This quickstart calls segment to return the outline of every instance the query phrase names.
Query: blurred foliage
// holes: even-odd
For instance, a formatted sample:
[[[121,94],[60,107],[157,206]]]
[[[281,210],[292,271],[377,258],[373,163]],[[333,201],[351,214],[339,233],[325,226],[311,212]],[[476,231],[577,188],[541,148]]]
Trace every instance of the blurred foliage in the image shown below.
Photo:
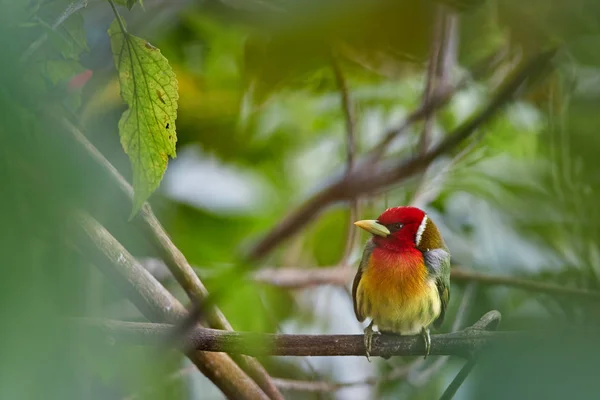
[[[479,270],[587,289],[600,290],[600,216],[597,203],[600,172],[597,157],[600,96],[600,3],[595,0],[390,1],[386,0],[279,1],[144,1],[144,7],[122,0],[132,11],[122,10],[132,34],[151,41],[170,62],[179,84],[177,159],[170,162],[161,188],[149,200],[174,240],[211,290],[235,283],[218,302],[235,329],[265,332],[360,332],[349,300],[339,288],[322,288],[302,294],[253,284],[249,279],[227,280],[248,246],[345,168],[345,125],[330,60],[333,54],[340,59],[357,113],[358,151],[362,154],[378,143],[384,132],[420,104],[435,15],[440,3],[460,9],[457,64],[449,80],[470,79],[434,120],[433,138],[442,138],[486,101],[516,62],[557,44],[561,48],[550,76],[499,115],[448,157],[435,161],[422,183],[417,179],[361,201],[360,217],[375,217],[387,205],[406,204],[416,193],[426,200],[424,206],[442,230],[456,263]],[[73,143],[59,123],[63,117],[74,121],[125,177],[132,181],[132,170],[119,141],[118,122],[124,108],[106,31],[114,17],[106,1],[90,1],[86,9],[71,8],[85,2],[33,1],[0,1],[0,181],[4,185],[0,202],[0,250],[4,263],[0,286],[4,327],[0,335],[0,398],[121,398],[137,392],[144,398],[220,398],[197,373],[170,379],[166,378],[184,367],[181,357],[144,348],[124,348],[93,342],[66,327],[59,317],[79,315],[144,320],[116,287],[95,270],[94,262],[73,249],[69,236],[70,212],[77,207],[89,210],[137,257],[159,257],[147,240],[127,219],[131,205],[81,148]],[[455,398],[586,398],[594,396],[593,363],[596,357],[593,339],[583,334],[580,340],[560,333],[499,348],[483,357],[481,365],[460,390]],[[493,307],[503,312],[503,329],[530,329],[546,332],[598,326],[598,306],[504,288],[480,288],[464,323],[469,324]],[[328,209],[266,259],[265,266],[324,267],[338,263],[344,251],[349,217],[346,203]],[[278,377],[348,381],[372,374],[382,375],[404,360],[367,364],[361,359],[311,359],[318,377],[299,359],[264,359],[270,371]],[[405,380],[378,385],[373,392],[363,386],[340,390],[338,398],[370,397],[416,399],[437,397],[457,371],[460,363],[449,363],[424,386],[414,387]],[[414,155],[422,125],[418,123],[389,147],[388,160]],[[444,332],[450,329],[462,296],[462,288],[455,284]],[[504,53],[498,66],[475,74],[483,59]],[[361,232],[350,261],[357,262],[365,237]],[[296,392],[293,398],[313,398]]]

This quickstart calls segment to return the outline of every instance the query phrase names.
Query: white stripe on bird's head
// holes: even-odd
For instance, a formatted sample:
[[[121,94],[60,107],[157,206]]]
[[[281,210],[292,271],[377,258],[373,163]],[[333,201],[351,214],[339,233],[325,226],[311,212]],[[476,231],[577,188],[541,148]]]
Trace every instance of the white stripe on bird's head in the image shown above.
[[[420,224],[416,233],[415,242],[416,246],[418,246],[419,245],[426,227],[428,218],[426,214],[425,214]]]

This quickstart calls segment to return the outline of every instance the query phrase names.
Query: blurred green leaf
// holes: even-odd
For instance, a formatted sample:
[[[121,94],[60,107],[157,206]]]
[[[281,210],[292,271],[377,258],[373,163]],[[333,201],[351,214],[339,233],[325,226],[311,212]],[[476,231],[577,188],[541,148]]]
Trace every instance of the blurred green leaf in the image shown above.
[[[82,15],[78,12],[87,2],[83,0],[75,2],[68,0],[52,0],[44,3],[40,9],[37,15],[42,21],[41,26],[43,26],[54,48],[59,49],[64,58],[69,59],[77,60],[82,53],[89,51],[86,38],[86,33],[84,29],[84,21]]]

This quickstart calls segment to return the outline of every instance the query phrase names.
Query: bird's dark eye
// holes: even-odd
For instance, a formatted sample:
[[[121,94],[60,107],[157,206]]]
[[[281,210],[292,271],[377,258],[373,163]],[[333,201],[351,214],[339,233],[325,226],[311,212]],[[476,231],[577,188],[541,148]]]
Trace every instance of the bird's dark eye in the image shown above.
[[[399,223],[395,223],[393,227],[394,227],[395,230],[397,230],[401,229],[403,225]]]

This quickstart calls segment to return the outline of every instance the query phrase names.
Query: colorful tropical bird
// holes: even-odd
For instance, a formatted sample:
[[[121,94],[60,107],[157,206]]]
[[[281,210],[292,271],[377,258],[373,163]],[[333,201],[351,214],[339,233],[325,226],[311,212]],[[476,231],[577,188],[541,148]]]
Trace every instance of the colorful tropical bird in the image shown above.
[[[362,259],[353,283],[352,293],[356,317],[362,323],[368,316],[372,321],[364,331],[367,360],[369,359],[373,333],[373,325],[377,326],[380,332],[390,332],[405,335],[421,334],[425,343],[426,353],[425,358],[429,354],[431,343],[429,327],[432,323],[437,328],[442,324],[450,295],[450,253],[438,229],[424,211],[414,207],[397,207],[388,209],[375,220],[355,221],[355,225],[373,234],[372,238],[367,242]]]

